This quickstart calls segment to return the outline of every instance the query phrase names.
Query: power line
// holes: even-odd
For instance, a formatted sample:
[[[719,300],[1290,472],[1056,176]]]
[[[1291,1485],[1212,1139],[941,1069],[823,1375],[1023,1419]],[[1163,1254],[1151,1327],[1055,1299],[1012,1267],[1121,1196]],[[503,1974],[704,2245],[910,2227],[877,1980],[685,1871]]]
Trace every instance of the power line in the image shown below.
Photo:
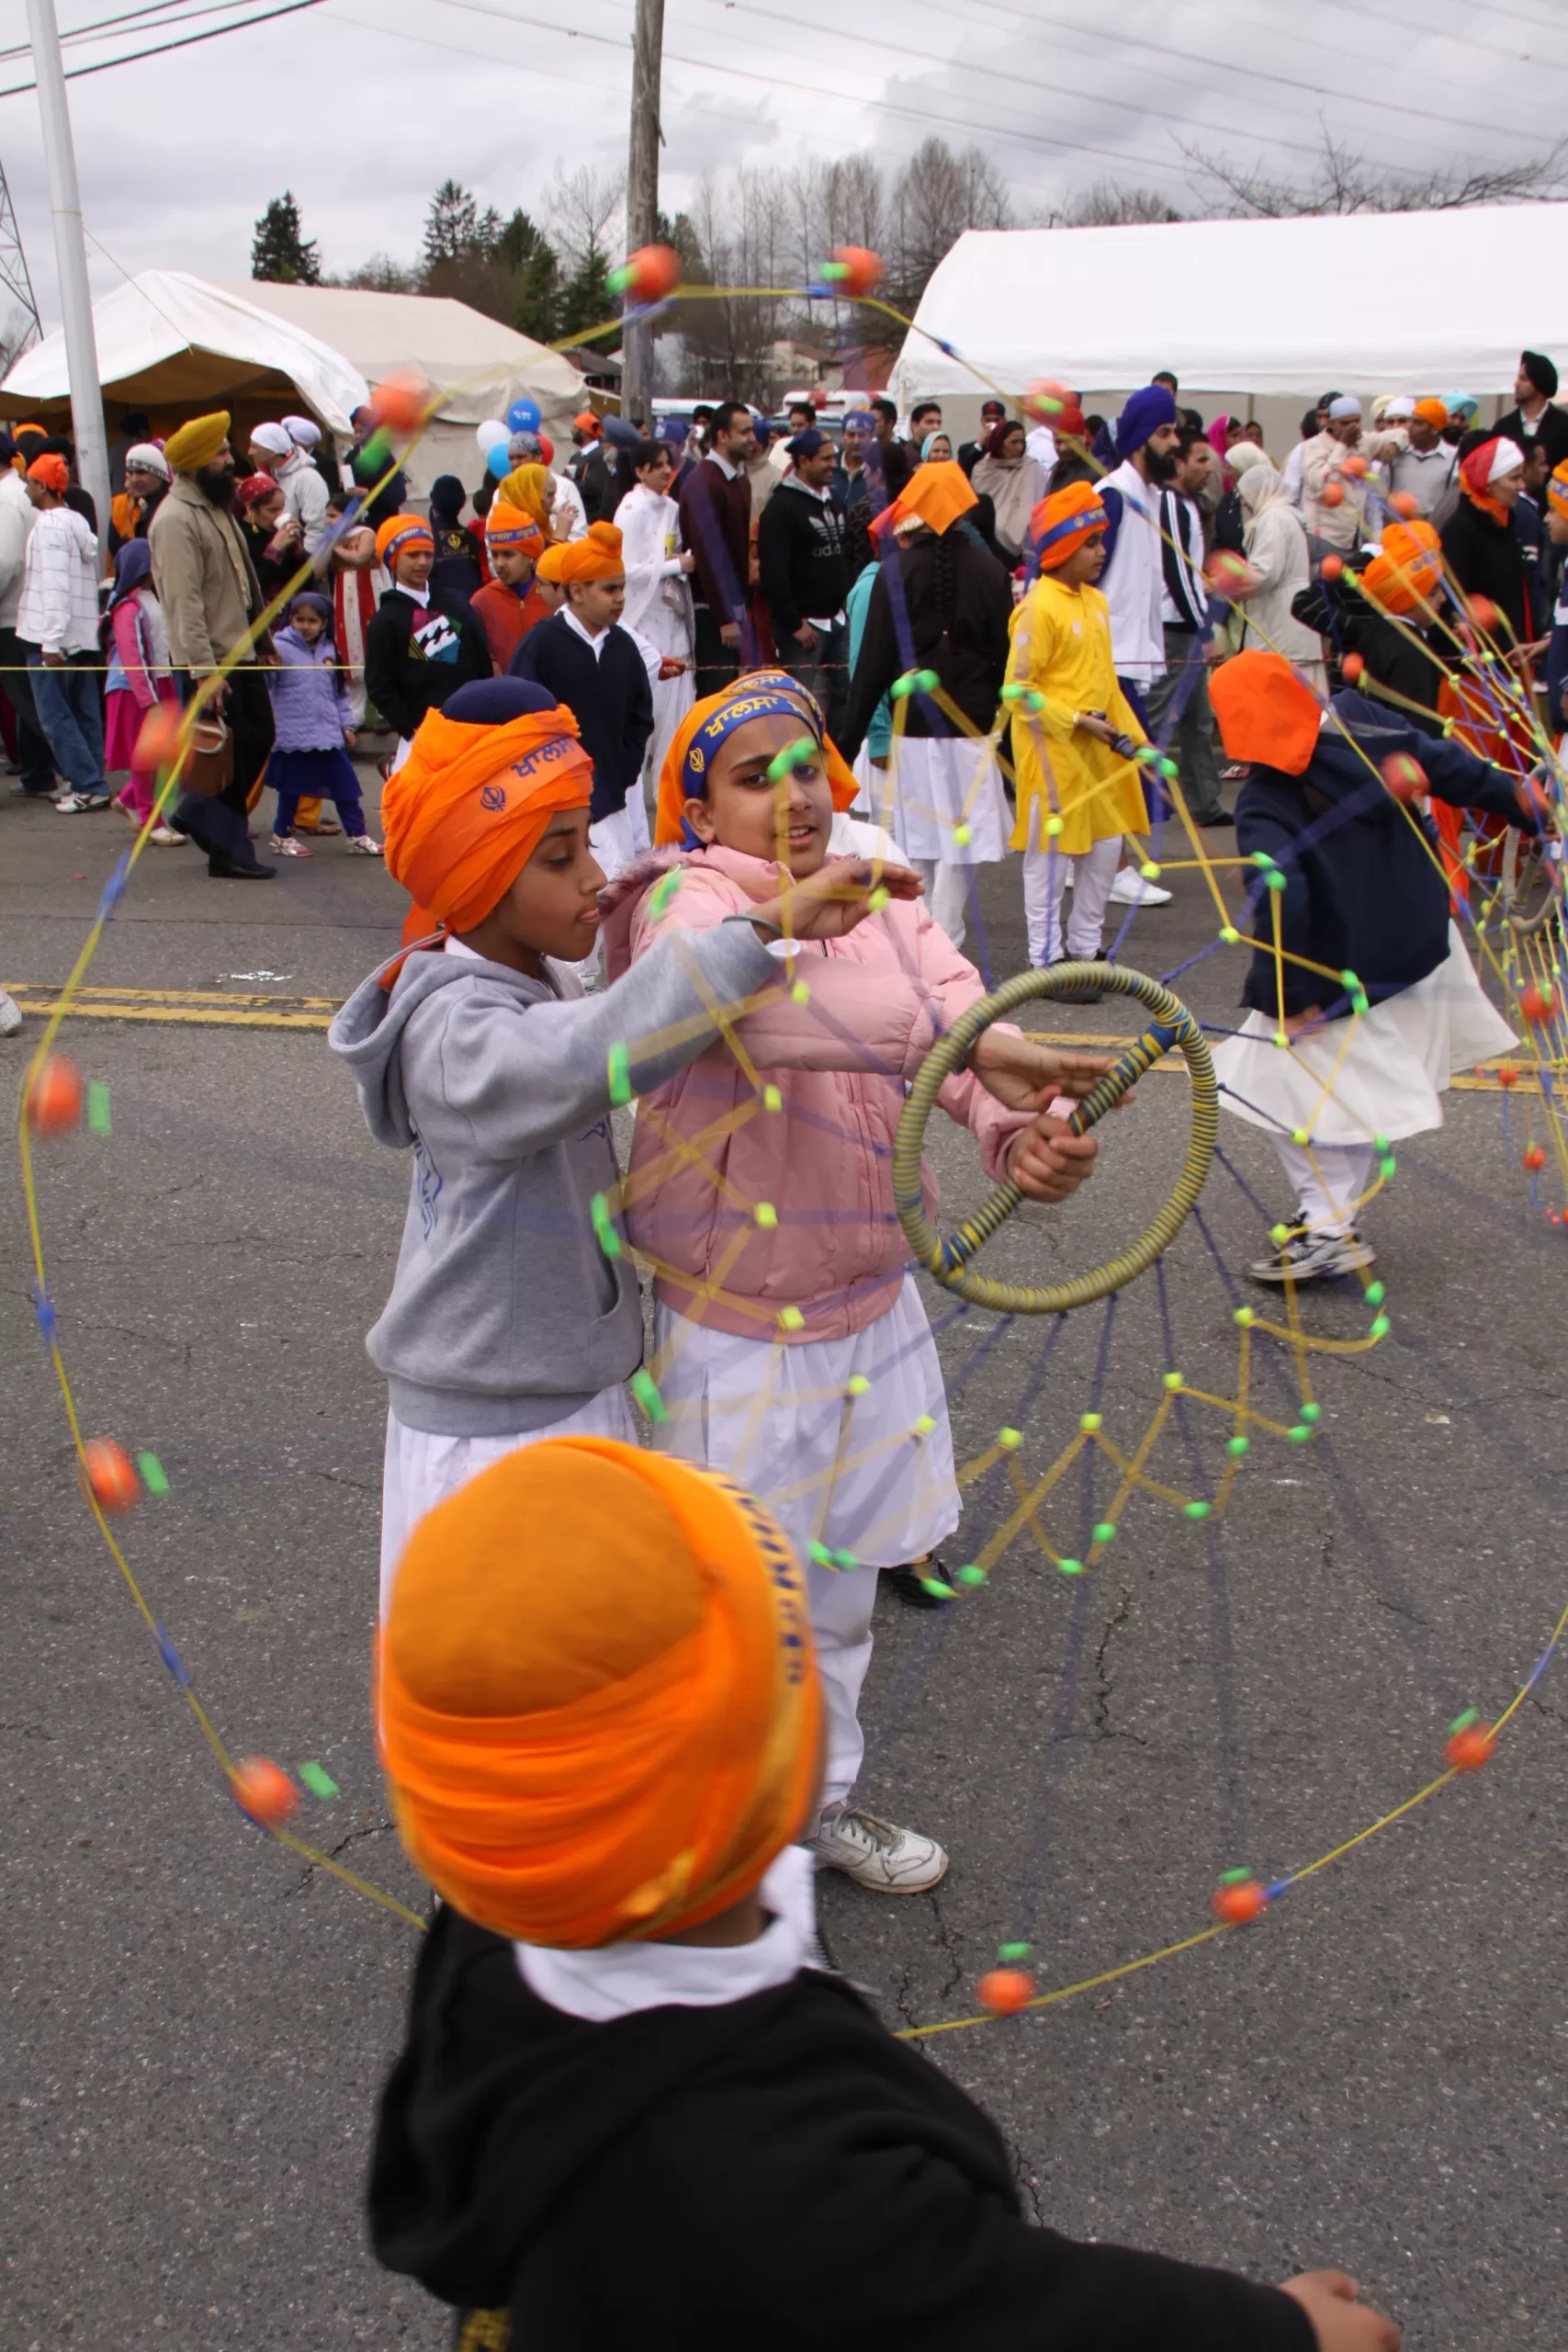
[[[85,40],[104,32],[124,30],[138,20],[154,17],[164,19],[157,30],[218,12],[220,8],[243,5],[245,0],[201,0],[201,5],[191,6],[188,0],[153,0],[152,5],[62,32],[62,46]],[[30,43],[25,42],[0,50],[0,62],[30,54]],[[150,28],[143,23],[140,29]]]
[[[234,23],[217,27],[140,51],[66,70],[64,79],[83,78],[145,59],[154,58],[243,29],[322,5],[322,0],[284,0],[284,4]],[[0,89],[0,99],[37,89],[36,80]]]

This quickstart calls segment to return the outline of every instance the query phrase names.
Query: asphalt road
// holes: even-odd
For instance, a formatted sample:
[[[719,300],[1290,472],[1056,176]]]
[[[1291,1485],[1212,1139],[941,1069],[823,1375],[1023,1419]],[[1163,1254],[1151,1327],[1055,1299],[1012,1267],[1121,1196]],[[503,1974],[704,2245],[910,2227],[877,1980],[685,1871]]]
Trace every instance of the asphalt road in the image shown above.
[[[821,1905],[831,1950],[897,2027],[965,2017],[999,1939],[1028,1937],[1041,1989],[1071,1984],[1197,1932],[1220,1872],[1245,1864],[1271,1880],[1325,1855],[1433,1778],[1451,1716],[1507,1703],[1568,1599],[1562,1555],[1563,1236],[1531,1213],[1502,1148],[1498,1096],[1462,1092],[1442,1134],[1401,1148],[1399,1178],[1370,1218],[1393,1329],[1373,1353],[1314,1360],[1321,1435],[1308,1447],[1258,1434],[1226,1516],[1200,1525],[1140,1497],[1091,1574],[1066,1580],[1024,1533],[976,1597],[928,1616],[884,1600],[867,1697],[869,1804],[942,1836],[954,1861],[936,1895],[883,1902],[830,1880]],[[443,2315],[367,2256],[360,2199],[373,2097],[397,2043],[414,1932],[245,1826],[74,1491],[69,1432],[33,1319],[25,1227],[15,1173],[0,1193],[0,1363],[5,1401],[0,1673],[6,1939],[0,2338],[26,2352],[306,2352],[445,2344]],[[1427,2352],[1558,2352],[1564,2333],[1562,1668],[1523,1706],[1494,1764],[1285,1894],[1260,1924],[1032,2016],[936,2036],[922,2046],[998,2116],[1031,2209],[1064,2231],[1150,2245],[1274,2278],[1328,2262],[1348,2267]],[[389,1826],[367,1723],[383,1400],[361,1341],[386,1293],[402,1212],[405,1170],[370,1141],[319,1033],[98,1022],[75,1025],[69,1049],[111,1089],[113,1133],[54,1146],[39,1174],[50,1280],[85,1428],[157,1453],[172,1487],[124,1522],[130,1566],[231,1748],[321,1763],[342,1792],[307,1806],[304,1833],[407,1901],[423,1899]],[[1060,1328],[962,1315],[942,1335],[962,1460],[1015,1422],[1037,1477],[1093,1405],[1127,1451],[1156,1410],[1166,1368],[1222,1396],[1235,1393],[1237,1274],[1286,1201],[1259,1139],[1230,1125],[1224,1168],[1156,1274]],[[91,977],[127,988],[339,996],[394,944],[400,894],[334,843],[266,886],[209,883],[193,851],[149,854]],[[0,792],[0,965],[8,982],[57,983],[70,967],[124,831],[114,816],[65,820]],[[995,1260],[1040,1280],[1098,1261],[1143,1226],[1179,1163],[1187,1088],[1160,1072],[1110,1133],[1095,1184],[1066,1212],[1018,1219]],[[1192,875],[1170,909],[1138,917],[1123,955],[1157,973],[1201,951],[1217,919]],[[1213,1493],[1229,1423],[1187,1404],[1148,1466],[1183,1494]],[[1075,1465],[1041,1516],[1059,1549],[1081,1549],[1111,1491]],[[986,951],[998,978],[1023,962],[1016,869],[985,879]],[[1252,1370],[1257,1409],[1288,1422],[1298,1400],[1289,1357],[1262,1342]],[[1201,1014],[1228,1019],[1239,966],[1220,954],[1180,981]],[[976,1482],[957,1557],[972,1556],[1003,1510],[1005,1469]],[[932,1132],[953,1212],[978,1191],[963,1139]],[[1309,1331],[1358,1337],[1367,1310],[1342,1295],[1306,1302]],[[1099,1034],[1134,1026],[1111,1001],[1049,1021]]]

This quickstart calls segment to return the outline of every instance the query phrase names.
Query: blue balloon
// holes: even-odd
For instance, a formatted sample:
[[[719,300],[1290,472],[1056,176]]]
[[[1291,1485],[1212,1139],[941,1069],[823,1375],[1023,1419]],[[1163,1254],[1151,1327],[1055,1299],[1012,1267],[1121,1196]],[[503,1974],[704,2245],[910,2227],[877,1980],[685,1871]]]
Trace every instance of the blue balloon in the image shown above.
[[[541,423],[541,412],[537,402],[528,398],[521,398],[513,403],[507,413],[507,424],[513,433],[537,432]]]
[[[487,455],[487,469],[498,480],[504,479],[514,468],[508,452],[508,445],[504,440],[493,445]]]

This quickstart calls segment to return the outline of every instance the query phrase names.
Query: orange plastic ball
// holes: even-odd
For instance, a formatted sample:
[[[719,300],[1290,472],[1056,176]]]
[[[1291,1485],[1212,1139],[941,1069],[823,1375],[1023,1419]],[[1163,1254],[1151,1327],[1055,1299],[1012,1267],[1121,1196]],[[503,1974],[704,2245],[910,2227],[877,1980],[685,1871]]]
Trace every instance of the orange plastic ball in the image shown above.
[[[637,303],[649,304],[665,300],[680,282],[682,271],[679,254],[671,247],[660,243],[643,246],[629,255],[625,266],[623,290]]]
[[[1365,663],[1363,657],[1354,651],[1344,656],[1341,665],[1342,675],[1347,684],[1356,684],[1364,674]]]
[[[1015,2014],[1026,2006],[1035,1995],[1034,1980],[1027,1972],[1011,1967],[998,1967],[984,1973],[977,1982],[976,1994],[982,2006],[994,2014],[1000,2016]]]
[[[1420,513],[1420,503],[1415,494],[1409,492],[1393,492],[1387,502],[1391,510],[1401,518],[1408,521],[1416,518]]]
[[[835,290],[852,298],[872,294],[884,277],[884,265],[879,255],[870,249],[851,245],[833,248],[831,260],[844,273],[834,281]]]
[[[255,1756],[239,1764],[231,1776],[231,1786],[236,1801],[250,1818],[264,1826],[276,1826],[288,1820],[299,1809],[299,1793],[288,1774],[269,1758]]]
[[[1520,991],[1518,1001],[1519,1012],[1525,1020],[1533,1024],[1543,1024],[1552,1017],[1554,1011],[1554,1000],[1551,991],[1542,989],[1539,985],[1532,983]]]
[[[375,387],[369,405],[375,425],[403,435],[419,431],[434,395],[428,379],[416,368],[395,370]]]
[[[1321,577],[1330,581],[1337,581],[1342,577],[1345,568],[1343,558],[1331,554],[1323,558],[1319,569]]]
[[[135,752],[138,766],[146,769],[165,770],[172,766],[178,755],[181,731],[181,715],[177,707],[167,703],[157,703],[147,711],[138,733]]]
[[[1535,1173],[1545,1166],[1546,1156],[1543,1147],[1539,1144],[1532,1144],[1525,1148],[1522,1154],[1522,1163],[1526,1170]]]
[[[1232,598],[1247,594],[1256,584],[1256,576],[1242,556],[1231,549],[1216,549],[1210,556],[1204,567],[1204,575],[1212,588],[1219,594]]]
[[[1459,1773],[1477,1771],[1489,1761],[1495,1750],[1496,1739],[1494,1728],[1489,1724],[1475,1723],[1451,1735],[1445,1746],[1445,1758],[1450,1768]]]
[[[1263,1887],[1251,1878],[1219,1886],[1212,1896],[1212,1907],[1216,1917],[1224,1923],[1232,1926],[1248,1924],[1261,1916],[1268,1907],[1269,1898]]]
[[[74,1063],[66,1056],[58,1054],[46,1057],[28,1091],[27,1114],[29,1129],[37,1136],[54,1136],[76,1129],[82,1116],[83,1089],[80,1074]]]
[[[1490,634],[1496,628],[1499,616],[1496,606],[1488,599],[1483,596],[1473,596],[1469,599],[1469,615],[1474,628],[1483,633]]]
[[[1341,472],[1354,479],[1363,479],[1369,470],[1368,460],[1359,453],[1351,452],[1341,460],[1340,469]]]
[[[1519,1072],[1517,1066],[1510,1061],[1505,1061],[1497,1066],[1495,1073],[1498,1083],[1506,1090],[1513,1087],[1518,1081]]]
[[[113,1439],[88,1440],[84,1449],[85,1464],[80,1474],[84,1484],[104,1511],[118,1512],[128,1510],[139,1501],[141,1489],[138,1474],[126,1450]]]
[[[1054,379],[1042,379],[1030,386],[1018,403],[1024,413],[1051,426],[1065,411],[1076,406],[1076,395],[1068,387]]]
[[[1323,505],[1333,508],[1343,503],[1345,492],[1343,486],[1338,482],[1331,480],[1325,482],[1320,493],[1320,501]]]
[[[1412,802],[1429,791],[1429,780],[1421,763],[1411,754],[1393,753],[1382,763],[1381,773],[1385,786],[1393,797],[1403,802]]]

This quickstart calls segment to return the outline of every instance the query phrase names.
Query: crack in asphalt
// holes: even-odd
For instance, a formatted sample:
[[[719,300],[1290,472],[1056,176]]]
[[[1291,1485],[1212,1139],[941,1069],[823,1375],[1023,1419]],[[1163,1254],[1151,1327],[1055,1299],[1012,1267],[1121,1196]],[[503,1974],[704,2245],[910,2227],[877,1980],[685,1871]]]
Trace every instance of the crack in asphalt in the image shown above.
[[[389,1832],[394,1826],[389,1819],[348,1832],[336,1845],[321,1849],[329,1860],[337,1860],[352,1846]],[[306,1867],[296,1885],[289,1890],[290,1896],[304,1891],[320,1865],[313,1862]]]

